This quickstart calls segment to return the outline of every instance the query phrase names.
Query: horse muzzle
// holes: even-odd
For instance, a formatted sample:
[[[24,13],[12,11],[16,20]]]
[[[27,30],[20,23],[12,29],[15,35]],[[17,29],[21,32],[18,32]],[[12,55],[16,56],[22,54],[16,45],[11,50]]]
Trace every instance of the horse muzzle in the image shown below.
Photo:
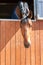
[[[30,47],[30,43],[28,42],[26,43],[24,43],[25,48],[29,48]]]

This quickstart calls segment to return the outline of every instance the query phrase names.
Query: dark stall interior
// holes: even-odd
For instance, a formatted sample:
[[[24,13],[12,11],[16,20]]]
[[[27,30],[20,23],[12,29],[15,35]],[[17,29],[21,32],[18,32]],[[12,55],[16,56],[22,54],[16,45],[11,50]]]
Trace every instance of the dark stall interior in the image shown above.
[[[1,18],[5,19],[9,19],[11,17],[12,13],[18,2],[19,1],[21,0],[15,0],[9,1],[11,0],[7,1],[9,0],[0,0],[0,19],[3,19]],[[31,19],[34,19],[34,0],[27,0],[27,1],[29,5],[30,10],[31,9],[33,14],[33,18]],[[10,3],[9,4],[9,2],[10,2]],[[12,2],[12,3],[11,4],[11,2]]]
[[[12,13],[12,12],[16,5],[16,3],[1,3],[0,6],[0,18],[8,18],[9,19]]]

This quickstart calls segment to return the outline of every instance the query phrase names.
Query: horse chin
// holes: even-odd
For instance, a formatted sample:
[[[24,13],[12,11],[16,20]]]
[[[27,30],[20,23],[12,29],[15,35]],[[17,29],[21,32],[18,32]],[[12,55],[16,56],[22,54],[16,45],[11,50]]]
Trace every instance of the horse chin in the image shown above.
[[[29,36],[28,39],[27,37],[24,41],[24,44],[25,48],[29,48],[31,44],[31,40]]]
[[[30,47],[30,43],[29,42],[25,43],[27,42],[24,43],[25,48],[29,48]]]

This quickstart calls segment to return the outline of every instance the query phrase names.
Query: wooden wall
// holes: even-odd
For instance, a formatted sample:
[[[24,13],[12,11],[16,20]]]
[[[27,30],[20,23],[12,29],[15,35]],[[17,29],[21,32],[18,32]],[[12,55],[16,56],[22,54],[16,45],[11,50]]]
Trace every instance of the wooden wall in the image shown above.
[[[18,21],[0,21],[0,65],[43,65],[43,20],[41,21],[33,22],[31,36],[31,42],[32,42],[30,47],[29,48],[25,48],[24,45],[24,40],[22,36],[20,26],[20,22]]]

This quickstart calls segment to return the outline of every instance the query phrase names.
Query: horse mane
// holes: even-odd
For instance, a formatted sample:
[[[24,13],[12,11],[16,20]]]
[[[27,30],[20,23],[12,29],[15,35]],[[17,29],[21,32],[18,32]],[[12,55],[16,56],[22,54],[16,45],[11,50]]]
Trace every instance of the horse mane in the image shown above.
[[[19,19],[23,18],[22,17],[22,15],[18,6],[16,8],[16,13]]]

